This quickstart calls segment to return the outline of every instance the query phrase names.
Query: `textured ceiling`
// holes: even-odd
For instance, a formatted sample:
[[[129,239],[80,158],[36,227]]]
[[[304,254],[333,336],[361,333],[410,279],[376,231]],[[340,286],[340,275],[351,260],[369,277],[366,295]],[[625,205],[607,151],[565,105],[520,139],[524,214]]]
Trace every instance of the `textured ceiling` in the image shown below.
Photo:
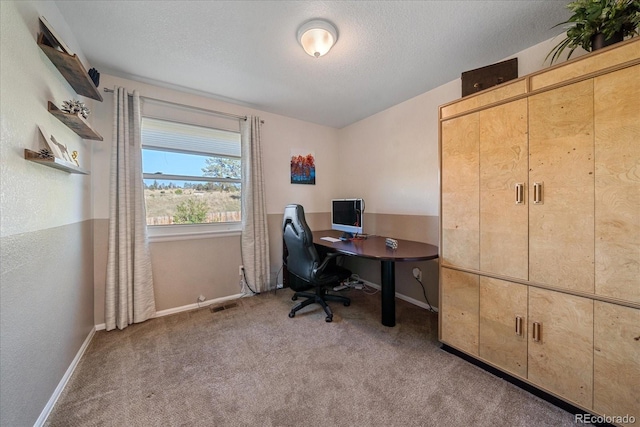
[[[569,17],[564,1],[307,1],[70,1],[57,0],[56,4],[75,35],[89,62],[101,72],[129,79],[197,91],[211,97],[307,121],[340,128],[458,78],[462,72],[490,64],[559,34],[563,29],[551,27]],[[324,18],[334,23],[338,30],[338,42],[326,56],[317,59],[306,55],[296,40],[297,28],[312,18]]]

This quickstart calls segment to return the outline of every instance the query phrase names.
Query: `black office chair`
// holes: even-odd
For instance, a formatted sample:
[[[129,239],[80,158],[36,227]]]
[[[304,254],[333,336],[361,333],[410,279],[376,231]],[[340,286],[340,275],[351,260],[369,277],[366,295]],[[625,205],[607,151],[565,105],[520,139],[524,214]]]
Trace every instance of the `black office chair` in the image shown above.
[[[312,232],[306,222],[303,207],[296,204],[292,204],[285,207],[283,223],[283,231],[284,245],[283,260],[288,273],[292,275],[292,289],[296,291],[292,298],[295,302],[299,297],[308,298],[292,307],[288,317],[293,318],[296,312],[311,304],[316,303],[322,306],[326,314],[326,322],[332,322],[333,314],[326,301],[334,301],[341,302],[346,306],[350,306],[350,299],[343,296],[327,294],[326,286],[337,284],[351,276],[351,272],[335,263],[335,258],[340,255],[336,253],[328,253],[322,260],[313,242]],[[299,282],[296,278],[301,280],[304,286],[297,288],[293,286],[293,282]],[[315,287],[315,292],[306,292],[310,287]]]

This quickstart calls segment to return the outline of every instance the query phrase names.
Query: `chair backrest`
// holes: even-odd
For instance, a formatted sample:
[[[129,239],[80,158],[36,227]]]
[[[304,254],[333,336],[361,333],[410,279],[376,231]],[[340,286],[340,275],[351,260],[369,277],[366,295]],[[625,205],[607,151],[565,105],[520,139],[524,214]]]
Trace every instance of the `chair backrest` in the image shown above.
[[[286,247],[284,262],[289,272],[308,282],[313,283],[315,280],[315,272],[321,261],[318,253],[313,243],[313,238],[312,233],[305,219],[304,210],[301,205],[291,204],[285,207],[283,222],[283,236]]]

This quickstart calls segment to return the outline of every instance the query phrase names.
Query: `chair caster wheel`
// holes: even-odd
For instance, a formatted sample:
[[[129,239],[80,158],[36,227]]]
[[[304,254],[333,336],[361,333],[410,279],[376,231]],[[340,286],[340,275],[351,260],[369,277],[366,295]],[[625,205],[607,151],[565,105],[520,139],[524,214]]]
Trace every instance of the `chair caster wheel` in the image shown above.
[[[345,302],[344,305],[346,307],[350,306],[350,302]]]
[[[294,318],[295,316],[295,312],[290,312],[288,315],[289,318]]]
[[[294,301],[295,301],[299,298],[295,295],[293,296],[292,296],[291,300]]]
[[[325,320],[327,323],[332,322],[332,316],[327,316],[325,319]]]

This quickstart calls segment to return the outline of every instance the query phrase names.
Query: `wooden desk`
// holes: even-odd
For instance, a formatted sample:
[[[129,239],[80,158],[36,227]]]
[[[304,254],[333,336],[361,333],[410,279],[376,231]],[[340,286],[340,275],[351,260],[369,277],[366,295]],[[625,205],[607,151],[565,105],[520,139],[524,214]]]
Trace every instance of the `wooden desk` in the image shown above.
[[[391,327],[395,326],[395,262],[418,261],[432,260],[438,258],[438,247],[433,245],[419,242],[398,239],[398,249],[392,249],[386,246],[385,241],[386,237],[378,236],[370,236],[366,239],[358,239],[346,241],[332,242],[320,239],[324,237],[332,237],[339,238],[343,233],[333,230],[323,230],[321,231],[313,231],[314,244],[321,246],[348,256],[355,256],[377,260],[381,261],[381,290],[382,324]]]

